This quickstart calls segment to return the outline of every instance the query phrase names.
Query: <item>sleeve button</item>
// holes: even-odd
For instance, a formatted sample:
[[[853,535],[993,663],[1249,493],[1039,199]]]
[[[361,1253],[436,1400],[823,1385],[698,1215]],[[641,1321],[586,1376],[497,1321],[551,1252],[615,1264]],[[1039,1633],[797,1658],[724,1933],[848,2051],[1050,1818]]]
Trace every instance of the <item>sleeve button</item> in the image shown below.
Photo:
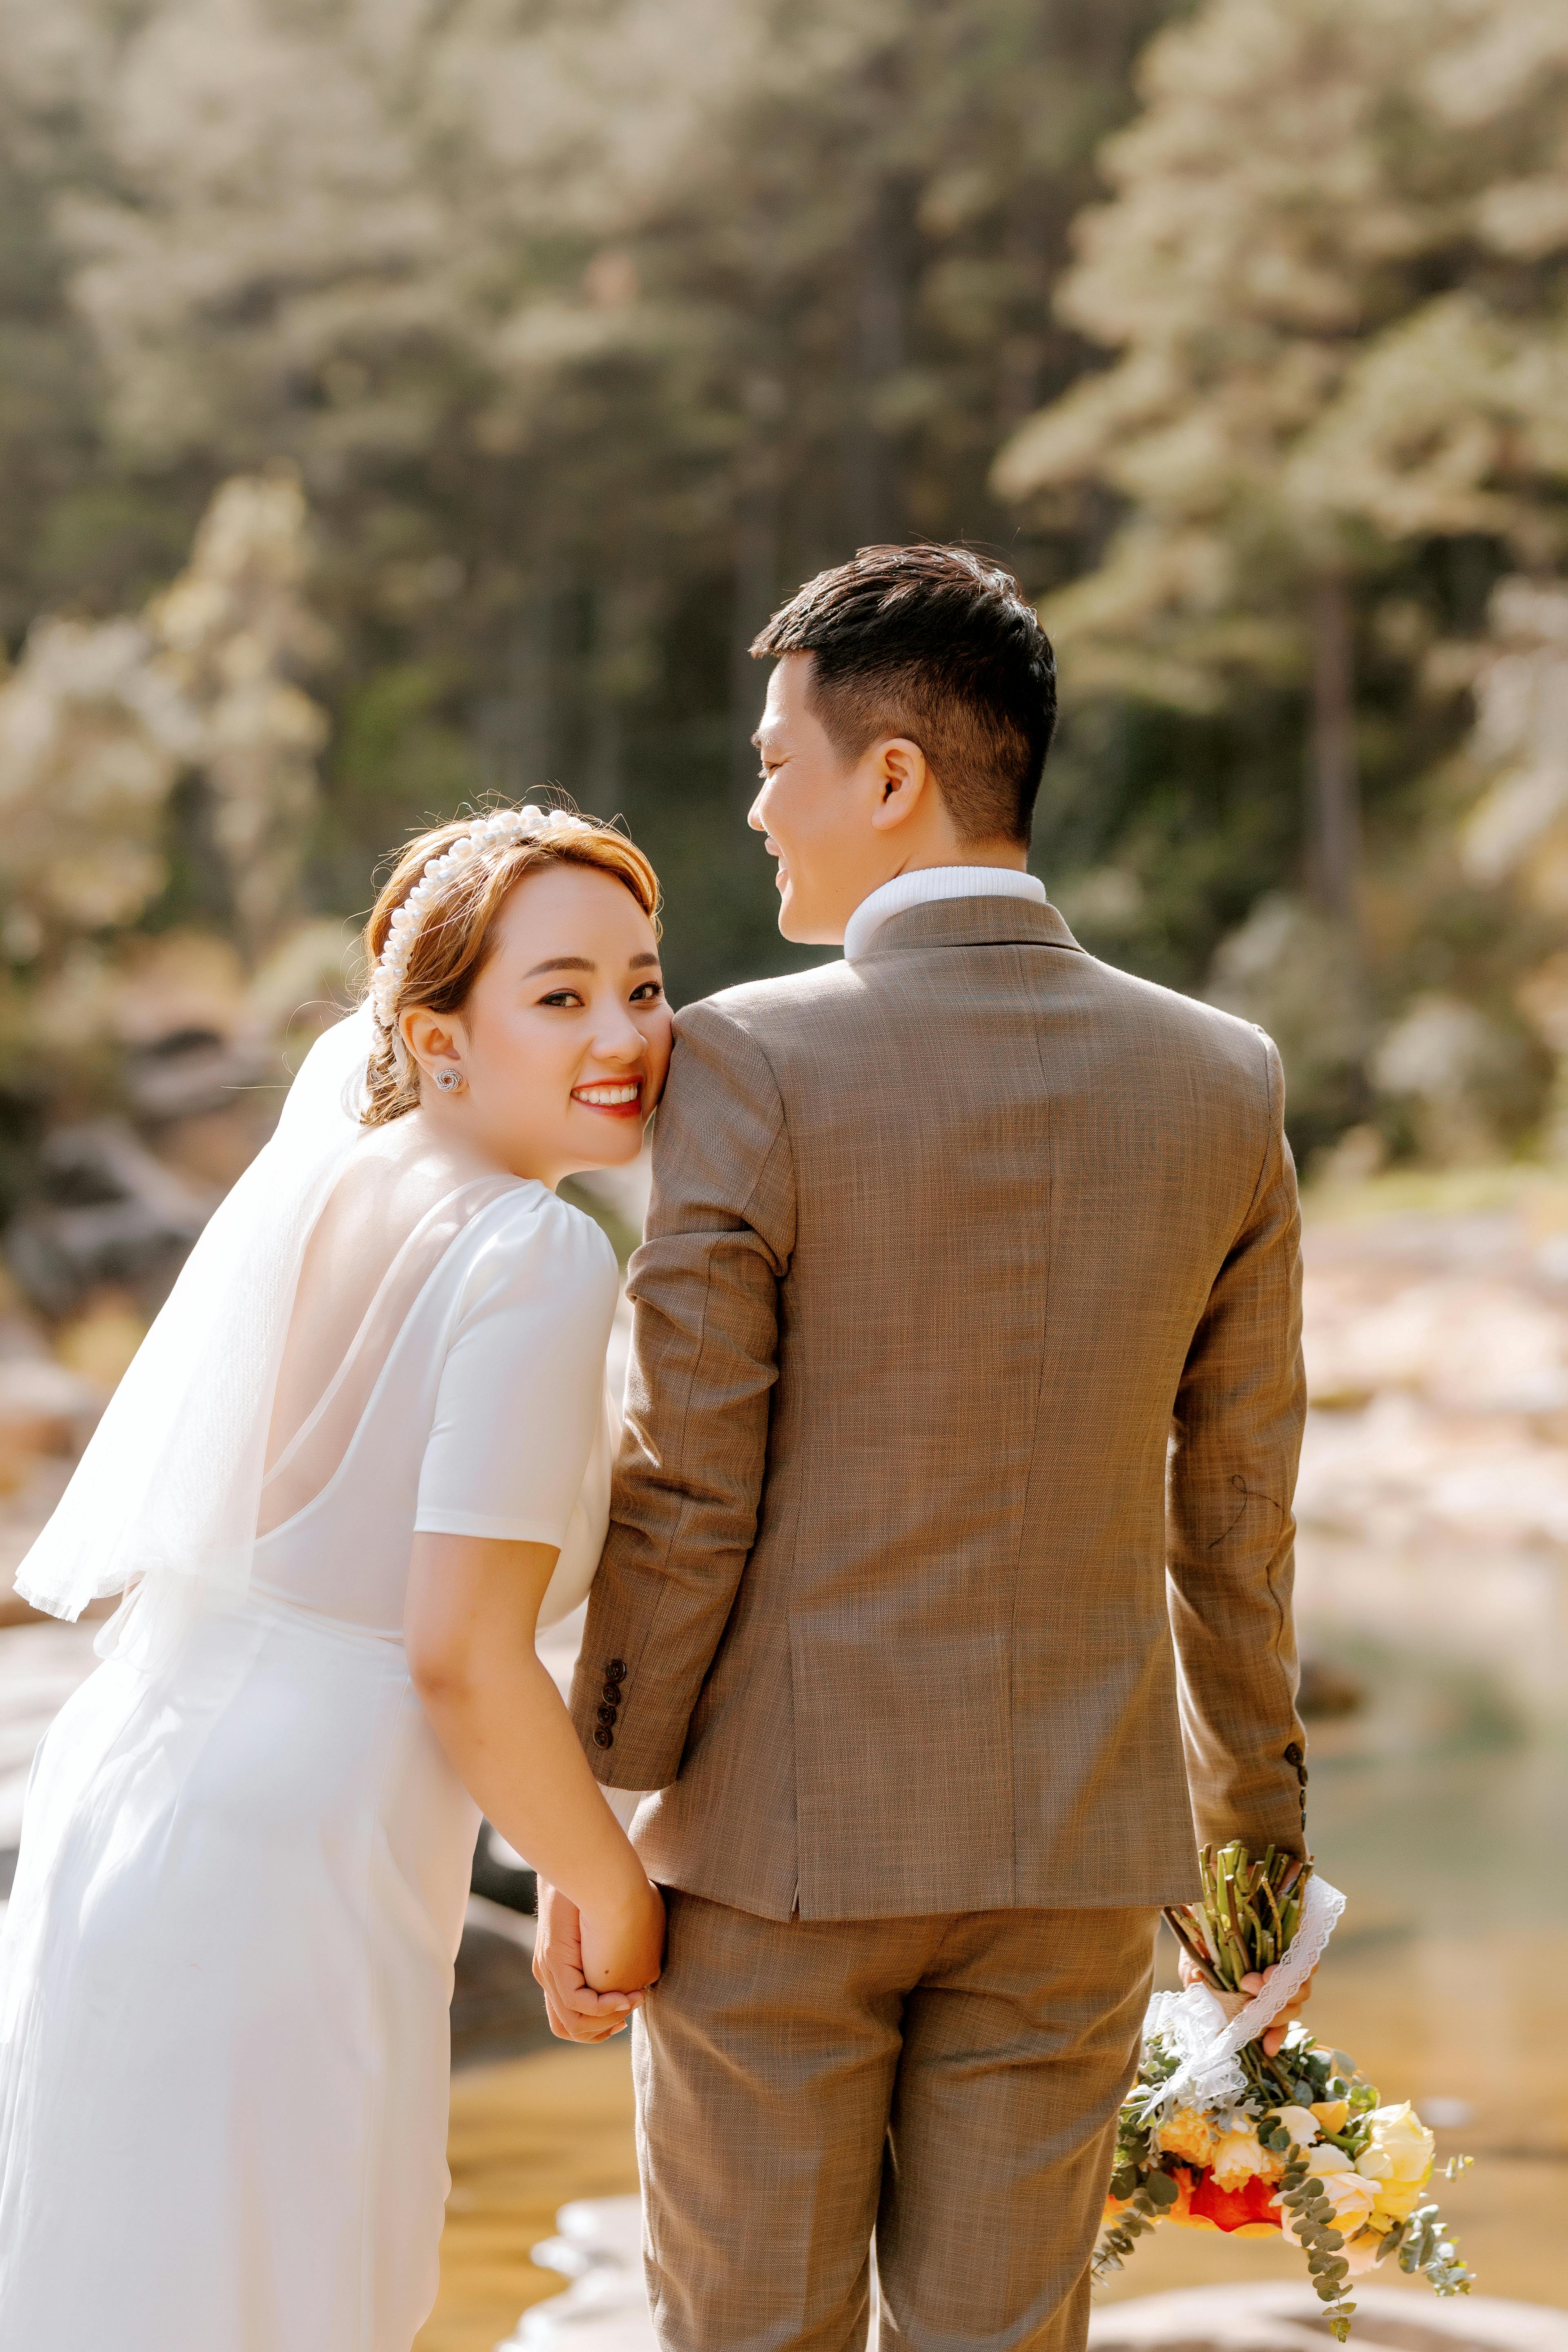
[[[626,1677],[627,1670],[626,1663],[618,1658],[613,1658],[607,1662],[605,1669],[605,1678],[613,1682],[621,1682]]]
[[[612,1747],[614,1742],[614,1733],[607,1727],[601,1725],[594,1733],[595,1744],[602,1749],[606,1749]]]
[[[618,1705],[622,1697],[622,1686],[617,1683],[606,1680],[603,1687],[603,1696],[605,1702],[614,1705]]]
[[[603,1704],[597,1708],[597,1718],[601,1725],[613,1726],[617,1718],[617,1709],[614,1705]]]

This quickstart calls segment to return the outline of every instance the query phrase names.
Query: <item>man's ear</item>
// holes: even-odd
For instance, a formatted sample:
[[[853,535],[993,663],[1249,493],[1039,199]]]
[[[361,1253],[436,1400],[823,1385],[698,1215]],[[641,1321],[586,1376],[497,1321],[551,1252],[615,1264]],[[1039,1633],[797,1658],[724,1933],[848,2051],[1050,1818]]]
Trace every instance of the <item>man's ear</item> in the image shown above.
[[[871,820],[876,830],[890,831],[908,821],[921,803],[929,784],[929,770],[922,748],[910,739],[895,738],[879,744],[876,750],[878,795]]]

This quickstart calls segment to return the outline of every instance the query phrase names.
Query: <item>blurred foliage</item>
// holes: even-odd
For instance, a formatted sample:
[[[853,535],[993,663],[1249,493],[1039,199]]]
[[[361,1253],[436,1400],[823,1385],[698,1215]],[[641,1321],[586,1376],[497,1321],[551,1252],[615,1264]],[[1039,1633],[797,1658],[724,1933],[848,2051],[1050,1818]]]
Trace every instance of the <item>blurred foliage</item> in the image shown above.
[[[1134,754],[1126,833],[1091,845],[1097,865],[1062,887],[1095,942],[1168,940],[1184,916],[1208,924],[1209,992],[1277,1032],[1287,1059],[1296,1140],[1310,1149],[1375,1110],[1388,1143],[1443,1159],[1484,1157],[1539,1131],[1552,1057],[1523,977],[1568,916],[1568,895],[1517,880],[1522,846],[1556,819],[1552,790],[1489,716],[1526,666],[1542,703],[1568,690],[1568,647],[1546,630],[1528,655],[1500,650],[1531,593],[1508,575],[1551,581],[1568,551],[1568,19],[1554,0],[1213,0],[1153,39],[1137,69],[1142,111],[1102,152],[1112,195],[1080,217],[1058,313],[1116,355],[1024,425],[998,457],[996,485],[1068,544],[1101,515],[1100,560],[1045,601],[1069,694],[1126,742],[1140,730],[1207,746],[1215,818],[1196,828],[1211,864],[1194,884],[1192,789],[1151,780]],[[1504,772],[1473,817],[1465,805],[1500,761]],[[1480,682],[1482,719],[1471,736],[1466,689]],[[1164,713],[1130,727],[1127,704]]]
[[[52,990],[87,1037],[130,933],[230,932],[244,952],[238,990],[330,987],[334,945],[370,898],[372,865],[410,828],[477,795],[560,783],[596,813],[623,813],[664,876],[676,998],[803,960],[776,936],[770,868],[744,827],[762,681],[745,646],[776,600],[866,540],[935,535],[995,546],[1046,604],[1071,703],[1042,797],[1035,860],[1089,946],[1173,986],[1207,991],[1279,1031],[1301,1146],[1375,1123],[1388,1148],[1454,1156],[1564,1135],[1568,909],[1542,884],[1558,819],[1496,718],[1522,658],[1546,709],[1568,653],[1524,604],[1563,568],[1568,32],[1547,0],[0,0],[0,490],[14,525],[0,551],[0,624],[16,667],[0,704],[2,950],[24,1034]],[[112,840],[91,906],[84,850],[63,912],[49,838]]]
[[[1072,216],[1093,190],[1094,149],[1130,105],[1131,59],[1166,11],[1160,0],[1104,0],[1095,10],[1024,0],[841,0],[784,9],[770,0],[469,0],[389,11],[363,0],[305,12],[277,0],[63,0],[47,13],[0,0],[0,73],[20,127],[29,209],[0,228],[29,255],[57,368],[85,375],[79,461],[39,520],[44,536],[76,535],[82,596],[113,610],[143,588],[148,507],[191,524],[222,476],[284,456],[299,467],[320,536],[315,597],[339,652],[322,688],[335,720],[307,888],[319,908],[363,907],[371,861],[411,825],[477,792],[561,783],[598,813],[624,812],[668,883],[671,981],[679,997],[798,958],[777,938],[770,870],[743,829],[762,680],[744,648],[768,611],[808,572],[876,537],[968,536],[1005,545],[1038,587],[1073,568],[1054,544],[1038,551],[987,484],[998,441],[1078,373],[1084,347],[1048,309]],[[19,614],[58,594],[37,576],[15,592]]]
[[[1568,355],[1568,21],[1550,0],[1215,0],[1152,44],[1139,68],[1142,115],[1103,152],[1115,195],[1078,224],[1078,260],[1057,297],[1060,315],[1121,355],[1026,425],[998,459],[997,482],[1010,494],[1063,502],[1109,489],[1127,509],[1099,567],[1052,601],[1051,611],[1075,695],[1115,688],[1201,710],[1220,705],[1234,679],[1300,679],[1312,605],[1303,588],[1326,573],[1391,577],[1406,548],[1475,539],[1550,569],[1568,546],[1568,430],[1560,393]]]

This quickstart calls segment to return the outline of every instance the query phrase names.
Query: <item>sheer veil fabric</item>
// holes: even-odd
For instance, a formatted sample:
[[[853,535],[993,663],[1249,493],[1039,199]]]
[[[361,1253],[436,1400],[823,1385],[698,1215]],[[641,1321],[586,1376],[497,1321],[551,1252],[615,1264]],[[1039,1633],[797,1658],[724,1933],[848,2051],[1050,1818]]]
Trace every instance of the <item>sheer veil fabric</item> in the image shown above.
[[[58,1515],[25,1565],[24,1589],[62,1614],[134,1580],[132,1596],[99,1641],[102,1661],[57,1713],[34,1759],[13,1894],[0,1933],[0,2346],[76,2352],[407,2352],[437,2294],[450,2072],[448,2014],[479,1812],[426,1714],[403,1643],[407,1576],[421,1534],[548,1545],[559,1555],[541,1622],[569,1612],[591,1581],[606,1530],[615,1422],[605,1375],[619,1273],[606,1235],[541,1181],[451,1159],[415,1119],[367,1129],[357,1116],[369,1037],[363,1014],[332,1030],[309,1055],[271,1140],[212,1221],[116,1396]]]
[[[358,1117],[371,1037],[371,1014],[364,1007],[326,1033],[312,1047],[290,1089],[275,1134],[214,1213],[100,1422],[59,1505],[18,1571],[16,1589],[42,1611],[74,1620],[89,1601],[136,1585],[135,1607],[119,1612],[100,1649],[111,1652],[133,1624],[138,1643],[158,1645],[208,1595],[241,1598],[249,1590],[272,1403],[301,1266],[317,1219],[364,1131]]]

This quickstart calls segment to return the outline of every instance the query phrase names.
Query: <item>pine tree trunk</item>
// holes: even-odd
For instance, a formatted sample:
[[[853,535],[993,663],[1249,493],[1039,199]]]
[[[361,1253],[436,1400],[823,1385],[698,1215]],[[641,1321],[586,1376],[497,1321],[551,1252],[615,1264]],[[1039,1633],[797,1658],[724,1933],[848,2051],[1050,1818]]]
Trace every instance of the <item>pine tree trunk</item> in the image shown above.
[[[882,543],[898,537],[902,527],[895,449],[873,413],[877,394],[906,363],[907,241],[912,201],[905,181],[884,182],[874,194],[861,237],[857,297],[851,320],[853,384],[845,423],[843,498],[846,520],[854,546]]]
[[[1313,602],[1313,704],[1311,795],[1310,812],[1310,867],[1313,892],[1326,914],[1348,926],[1354,926],[1360,854],[1360,814],[1354,734],[1354,677],[1351,603],[1345,576],[1333,572],[1321,575],[1316,584]]]

